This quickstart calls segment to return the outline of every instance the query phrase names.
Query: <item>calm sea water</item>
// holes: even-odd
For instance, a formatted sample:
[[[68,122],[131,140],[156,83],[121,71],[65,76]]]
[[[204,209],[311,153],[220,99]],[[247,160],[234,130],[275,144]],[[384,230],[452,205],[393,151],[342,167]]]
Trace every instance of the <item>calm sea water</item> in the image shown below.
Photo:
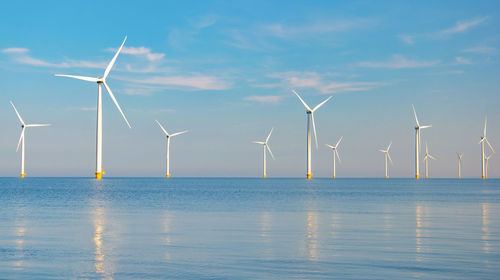
[[[474,180],[350,179],[265,179],[113,178],[100,181],[76,178],[0,178],[0,279],[111,279],[388,279],[500,279],[500,180]]]

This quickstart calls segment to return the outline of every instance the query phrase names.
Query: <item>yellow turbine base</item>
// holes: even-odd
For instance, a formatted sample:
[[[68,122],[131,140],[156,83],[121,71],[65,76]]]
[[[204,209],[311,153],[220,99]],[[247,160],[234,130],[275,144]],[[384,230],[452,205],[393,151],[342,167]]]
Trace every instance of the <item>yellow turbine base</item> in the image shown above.
[[[20,176],[20,178],[24,178],[26,174],[27,173],[21,173]]]
[[[334,174],[333,178],[335,179],[336,177]]]
[[[460,176],[457,178],[461,179],[463,177]]]
[[[103,172],[95,172],[95,178],[98,179],[102,179],[102,176]]]
[[[171,176],[171,174],[166,174],[166,178],[170,178]]]
[[[427,179],[428,179],[428,176],[424,177]]]
[[[266,178],[268,176],[265,174],[264,173],[263,178]]]
[[[419,177],[419,174],[416,174],[415,177],[417,179],[419,179],[420,175]]]
[[[384,177],[387,179],[390,177],[386,176]]]
[[[312,173],[310,174],[306,174],[307,179],[311,179],[312,175]]]
[[[482,179],[485,179],[487,177],[483,176],[482,175]]]

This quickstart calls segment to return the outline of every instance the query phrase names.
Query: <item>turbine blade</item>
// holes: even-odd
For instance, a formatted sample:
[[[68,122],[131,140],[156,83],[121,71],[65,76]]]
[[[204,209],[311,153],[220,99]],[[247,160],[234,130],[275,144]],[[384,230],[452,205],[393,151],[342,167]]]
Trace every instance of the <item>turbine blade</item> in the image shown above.
[[[81,76],[69,75],[56,74],[55,76],[63,77],[67,77],[76,79],[83,80],[91,82],[97,82],[98,80],[97,78]]]
[[[164,127],[163,127],[159,121],[155,120],[156,122],[160,127],[165,134],[166,136],[170,136]]]
[[[51,124],[29,124],[25,125],[25,127],[42,127],[51,126]]]
[[[341,162],[341,158],[340,160],[339,154],[337,149],[336,148],[334,152],[337,157],[337,158],[339,161],[340,164]]]
[[[428,154],[428,145],[426,141],[426,154]]]
[[[171,137],[180,135],[184,134],[188,132],[188,130],[186,130],[184,131],[178,132],[171,135],[170,134]]]
[[[385,153],[387,153],[387,151],[385,150],[379,149],[378,151]]]
[[[331,145],[327,144],[324,145],[332,149],[335,149],[335,147]]]
[[[102,79],[105,80],[107,77],[110,71],[114,65],[117,58],[117,57],[121,51],[125,42],[127,38],[127,36],[125,36],[124,40],[120,47],[114,56],[111,61],[108,65],[105,71]]]
[[[413,113],[414,111],[415,120],[417,124],[417,127],[420,127],[417,116],[415,108],[413,104],[412,103]]]
[[[387,148],[387,152],[388,152],[392,144],[392,140],[391,139],[389,146]]]
[[[272,133],[274,129],[274,126],[269,133],[265,141],[267,143],[269,140]]]
[[[436,158],[434,156],[430,155],[429,154],[429,158],[433,159],[431,160],[436,160]]]
[[[342,140],[343,138],[343,137],[342,135],[341,137],[338,141],[335,146],[336,149]]]
[[[312,109],[313,112],[317,110],[318,109],[333,97],[334,96],[331,96],[329,97],[325,100],[316,106]]]
[[[393,164],[393,162],[391,158],[389,153],[387,152],[388,159],[390,160],[391,164],[392,166]]]
[[[11,100],[10,102],[16,113],[22,125],[26,125],[25,124],[21,116],[15,106]]]
[[[265,143],[266,142],[258,141],[252,141],[252,143],[264,145]]]
[[[480,144],[485,140],[483,139],[487,139],[483,137],[478,143],[479,144]]]
[[[267,149],[273,160],[275,160],[275,158],[272,152],[271,151],[270,147],[266,144],[265,145],[265,146]]]
[[[121,108],[116,99],[111,90],[107,84],[108,83],[104,82],[103,83],[108,93],[118,109],[128,126],[130,129],[131,127],[131,126],[124,114]]]
[[[318,144],[316,130],[314,117],[314,113],[312,112],[311,111],[311,116],[313,128],[314,137],[316,146],[316,149],[318,149]]]
[[[486,142],[492,151],[494,154],[495,152],[495,151],[487,139],[488,138],[484,138]]]
[[[427,125],[425,126],[421,126],[420,129],[429,128],[433,127],[431,126],[433,125]]]
[[[21,144],[22,139],[23,140],[25,133],[25,129],[27,128],[23,127],[22,132],[19,139],[17,147],[16,152],[18,151]]]
[[[310,107],[309,107],[306,103],[295,90],[292,90],[292,91],[299,99],[305,107],[307,111],[311,111]]]

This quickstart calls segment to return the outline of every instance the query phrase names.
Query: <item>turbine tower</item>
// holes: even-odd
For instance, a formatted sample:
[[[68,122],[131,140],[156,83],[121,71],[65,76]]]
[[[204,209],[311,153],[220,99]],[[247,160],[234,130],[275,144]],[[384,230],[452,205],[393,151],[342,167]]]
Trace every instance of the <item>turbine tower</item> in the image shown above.
[[[343,135],[338,141],[335,146],[329,145],[330,144],[325,144],[325,145],[333,150],[333,178],[336,178],[336,156],[339,161],[339,164],[341,161],[338,153],[338,149],[337,149],[343,137]]]
[[[428,146],[426,142],[426,150],[424,158],[425,166],[425,174],[426,180],[428,177],[428,163],[429,159],[436,160],[436,158],[431,155],[428,150]]]
[[[50,126],[50,124],[26,124],[23,120],[20,114],[16,108],[12,101],[10,101],[11,104],[21,124],[22,131],[19,139],[16,151],[17,152],[21,145],[21,169],[20,178],[24,178],[26,174],[25,171],[25,134],[26,128],[31,127],[39,127]]]
[[[415,177],[417,180],[420,176],[419,169],[419,161],[420,145],[421,139],[420,141],[421,135],[421,129],[432,127],[432,125],[428,125],[422,126],[419,123],[415,109],[413,103],[412,106],[415,118],[416,123],[415,130]]]
[[[488,172],[487,174],[488,170],[488,164],[489,160],[493,154],[488,155],[490,156],[485,156],[485,178],[487,178],[488,174],[487,176]]]
[[[384,153],[385,155],[385,177],[386,179],[389,178],[388,175],[388,158],[392,165],[393,163],[393,162],[389,154],[389,150],[392,144],[392,141],[390,141],[390,143],[387,148],[388,149],[384,150],[380,149],[379,151]]]
[[[170,143],[171,137],[177,136],[189,132],[186,130],[184,131],[171,134],[169,134],[163,126],[156,120],[155,119],[156,122],[160,127],[166,136],[167,137],[166,154],[166,176],[168,179],[171,175],[170,174]]]
[[[487,119],[485,116],[485,122],[484,126],[483,135],[481,138],[481,139],[478,144],[481,144],[481,163],[482,175],[482,179],[485,179],[486,177],[486,167],[485,160],[486,162],[485,155],[485,141],[493,153],[495,153],[494,149],[493,148],[489,142],[486,137],[486,131]]]
[[[267,137],[265,141],[253,141],[253,143],[263,145],[263,178],[265,178],[267,177],[266,170],[266,150],[268,151],[274,161],[275,158],[268,145],[268,142],[272,133],[274,129],[275,128],[272,128]]]
[[[307,121],[307,155],[306,172],[306,176],[308,180],[312,177],[311,154],[311,136],[310,127],[312,122],[312,127],[313,129],[316,147],[317,148],[318,148],[318,144],[316,131],[314,117],[314,112],[332,98],[332,96],[329,97],[325,100],[316,106],[312,109],[308,106],[305,102],[295,90],[292,90],[293,92],[299,99],[306,109],[306,113],[308,118]]]
[[[463,154],[461,153],[457,153],[458,159],[458,178],[460,179],[463,177],[461,176],[462,162]]]
[[[113,67],[117,58],[117,57],[122,49],[127,37],[125,37],[124,41],[110,62],[105,70],[103,77],[96,77],[98,78],[80,76],[68,75],[56,74],[55,76],[67,77],[91,82],[97,83],[98,87],[97,112],[96,145],[96,166],[95,175],[96,179],[102,179],[102,174],[106,173],[102,170],[102,84],[106,89],[106,90],[124,119],[129,128],[131,127],[121,108],[111,90],[107,84],[106,79],[108,76],[110,71]]]

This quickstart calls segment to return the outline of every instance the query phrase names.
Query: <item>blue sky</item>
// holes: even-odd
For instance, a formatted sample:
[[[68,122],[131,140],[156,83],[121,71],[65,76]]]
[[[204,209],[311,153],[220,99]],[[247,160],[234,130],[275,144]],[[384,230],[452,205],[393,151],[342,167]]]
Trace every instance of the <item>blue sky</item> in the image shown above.
[[[413,120],[411,104],[415,104],[421,122],[433,124],[433,128],[424,130],[423,137],[438,160],[431,162],[431,176],[454,177],[457,169],[456,151],[464,152],[464,176],[480,176],[480,151],[477,142],[481,135],[484,116],[488,116],[488,137],[493,146],[500,149],[499,76],[499,3],[494,1],[469,1],[409,3],[400,1],[272,1],[254,1],[243,3],[223,1],[201,1],[193,3],[167,2],[41,2],[4,2],[0,15],[0,75],[1,132],[0,145],[0,176],[18,176],[21,155],[15,151],[21,127],[8,101],[14,102],[27,122],[51,122],[53,127],[31,129],[27,135],[27,174],[33,176],[91,176],[94,168],[96,86],[87,82],[55,77],[57,73],[100,77],[125,35],[129,38],[107,80],[133,127],[128,128],[108,96],[104,95],[104,168],[110,176],[162,176],[164,172],[165,139],[153,120],[158,119],[172,132],[189,129],[189,133],[172,140],[172,176],[261,176],[261,147],[250,142],[264,139],[271,127],[276,127],[269,144],[277,158],[268,165],[268,176],[305,176],[305,110],[289,89],[295,88],[312,107],[332,94],[334,98],[317,111],[316,118],[320,148],[313,152],[313,171],[316,176],[331,176],[331,152],[323,144],[334,144],[341,135],[344,139],[339,150],[342,161],[337,170],[338,177],[364,177],[383,176],[383,154],[377,151],[393,141],[391,152],[395,165],[389,168],[392,177],[413,176]],[[499,160],[494,155],[490,161],[489,177],[500,176]]]

